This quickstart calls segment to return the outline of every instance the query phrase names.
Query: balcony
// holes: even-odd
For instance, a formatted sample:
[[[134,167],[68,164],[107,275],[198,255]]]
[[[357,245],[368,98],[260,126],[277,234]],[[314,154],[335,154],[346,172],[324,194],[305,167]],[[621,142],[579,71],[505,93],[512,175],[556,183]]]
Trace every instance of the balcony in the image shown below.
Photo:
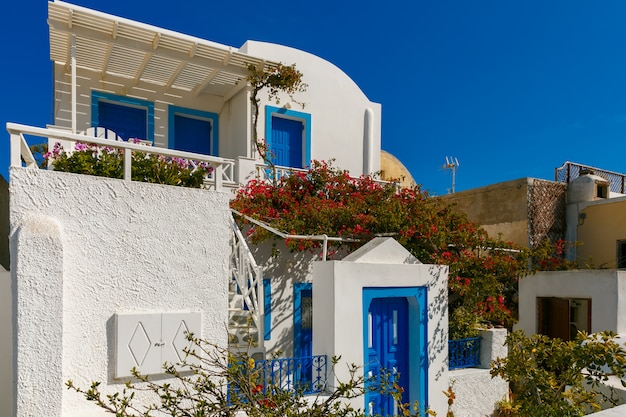
[[[58,142],[64,144],[66,149],[74,149],[74,145],[78,142],[94,144],[100,147],[105,147],[119,151],[123,156],[124,164],[123,179],[131,182],[131,177],[133,158],[133,153],[139,153],[163,156],[167,158],[178,158],[186,160],[193,164],[202,164],[211,168],[204,180],[205,188],[220,190],[226,187],[233,188],[237,186],[235,179],[235,164],[234,160],[158,147],[149,146],[142,143],[134,143],[118,140],[75,134],[61,129],[41,128],[12,123],[7,123],[6,128],[10,135],[11,145],[11,151],[10,161],[12,167],[38,168],[37,162],[29,148],[26,137],[35,137],[40,142],[48,141],[49,145]]]

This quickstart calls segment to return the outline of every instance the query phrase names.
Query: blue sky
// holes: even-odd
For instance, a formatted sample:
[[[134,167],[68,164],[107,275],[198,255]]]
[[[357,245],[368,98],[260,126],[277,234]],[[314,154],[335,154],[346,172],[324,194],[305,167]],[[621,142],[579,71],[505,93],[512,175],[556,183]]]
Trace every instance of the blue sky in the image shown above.
[[[355,80],[369,98],[383,105],[382,147],[399,158],[423,187],[437,194],[447,193],[451,185],[451,173],[441,169],[447,155],[458,158],[457,191],[528,176],[553,180],[555,168],[567,160],[626,173],[626,1],[529,0],[397,0],[381,1],[327,0],[282,2],[279,7],[257,1],[217,2],[202,0],[178,0],[174,6],[158,7],[166,2],[139,0],[73,0],[76,4],[237,47],[249,39],[267,41],[292,46],[315,54],[337,65]],[[4,22],[0,25],[4,100],[0,105],[0,120],[42,126],[51,123],[52,80],[47,28],[47,4],[42,0],[2,3]],[[0,144],[0,175],[8,176],[8,133]]]

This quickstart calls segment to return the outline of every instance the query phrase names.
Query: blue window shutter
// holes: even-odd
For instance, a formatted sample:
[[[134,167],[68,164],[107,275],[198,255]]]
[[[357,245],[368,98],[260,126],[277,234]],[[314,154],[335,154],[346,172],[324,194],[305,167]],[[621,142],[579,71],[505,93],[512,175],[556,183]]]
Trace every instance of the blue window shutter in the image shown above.
[[[147,110],[143,108],[139,108],[100,101],[98,104],[98,126],[112,130],[125,140],[135,138],[148,140],[147,129]]]
[[[187,117],[180,115],[175,115],[175,146],[177,150],[192,152],[208,155],[210,155],[212,147],[211,144],[212,137],[211,136],[212,128],[211,121]]]
[[[271,340],[271,279],[263,279],[264,301],[264,340]]]

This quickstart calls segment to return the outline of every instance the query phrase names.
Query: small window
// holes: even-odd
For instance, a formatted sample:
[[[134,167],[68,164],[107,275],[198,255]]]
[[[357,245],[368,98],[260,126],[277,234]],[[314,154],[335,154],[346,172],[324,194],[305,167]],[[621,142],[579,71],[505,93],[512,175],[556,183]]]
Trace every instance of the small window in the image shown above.
[[[603,183],[596,183],[596,197],[599,198],[608,198],[608,192],[609,188],[607,184]]]
[[[267,278],[263,280],[264,302],[264,340],[271,340],[271,279]]]
[[[617,243],[617,268],[626,268],[626,240],[618,240]]]

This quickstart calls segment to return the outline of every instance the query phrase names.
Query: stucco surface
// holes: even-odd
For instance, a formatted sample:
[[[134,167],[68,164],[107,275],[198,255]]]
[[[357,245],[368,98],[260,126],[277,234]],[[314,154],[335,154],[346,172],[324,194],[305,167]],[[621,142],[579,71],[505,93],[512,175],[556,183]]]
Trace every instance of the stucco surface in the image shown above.
[[[114,339],[113,314],[127,312],[157,313],[195,311],[202,313],[202,334],[206,338],[225,347],[226,341],[227,272],[229,248],[228,193],[130,182],[56,172],[11,168],[11,245],[13,266],[12,279],[17,285],[17,307],[13,313],[17,321],[17,416],[44,415],[89,415],[93,410],[77,395],[64,389],[63,382],[71,378],[79,385],[86,386],[93,380],[103,381],[105,391],[120,388],[120,380],[113,379],[114,361]]]
[[[488,369],[482,369],[470,368],[468,369],[451,371],[449,375],[452,386],[456,396],[452,409],[456,415],[466,417],[475,417],[492,416],[497,402],[505,398],[508,392],[508,384],[502,378],[498,377],[492,379]]]
[[[12,358],[13,340],[11,320],[12,303],[11,296],[11,281],[10,273],[6,271],[0,265],[0,365],[0,417],[8,416],[12,415],[13,401],[13,389],[11,377],[12,377]]]

